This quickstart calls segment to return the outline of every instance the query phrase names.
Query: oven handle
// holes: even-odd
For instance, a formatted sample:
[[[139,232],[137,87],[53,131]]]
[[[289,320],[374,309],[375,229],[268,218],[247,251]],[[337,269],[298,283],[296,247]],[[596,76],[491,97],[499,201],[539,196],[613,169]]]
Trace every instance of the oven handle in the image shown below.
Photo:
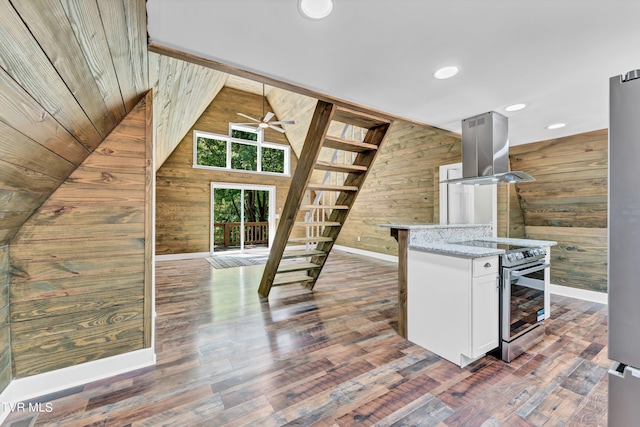
[[[538,271],[546,268],[550,267],[550,263],[545,263],[528,269],[511,271],[510,275],[514,277],[518,277]]]

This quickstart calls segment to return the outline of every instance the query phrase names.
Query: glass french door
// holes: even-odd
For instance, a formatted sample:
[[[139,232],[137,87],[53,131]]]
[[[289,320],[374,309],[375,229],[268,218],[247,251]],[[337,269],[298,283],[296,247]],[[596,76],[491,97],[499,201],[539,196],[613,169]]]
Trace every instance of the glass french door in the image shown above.
[[[265,250],[270,247],[275,231],[275,186],[265,186],[223,183],[211,183],[211,236],[210,241],[211,252],[244,252],[250,250]]]

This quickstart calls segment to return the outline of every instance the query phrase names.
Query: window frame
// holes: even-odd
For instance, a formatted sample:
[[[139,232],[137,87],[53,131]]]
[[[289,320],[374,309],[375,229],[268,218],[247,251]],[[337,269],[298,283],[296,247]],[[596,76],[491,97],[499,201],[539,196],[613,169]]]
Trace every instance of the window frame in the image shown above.
[[[263,129],[254,128],[250,126],[229,124],[229,135],[224,135],[198,130],[193,130],[193,168],[223,171],[229,171],[241,173],[248,173],[290,177],[290,146],[287,145],[264,141],[264,134]],[[198,163],[198,150],[197,139],[200,137],[211,139],[222,140],[226,142],[226,167],[202,165]],[[252,170],[236,169],[232,168],[232,143],[255,146],[257,147],[257,162],[256,166],[257,170]],[[262,147],[284,151],[283,168],[283,173],[262,171]],[[257,134],[257,141],[230,137],[232,130],[238,130]]]

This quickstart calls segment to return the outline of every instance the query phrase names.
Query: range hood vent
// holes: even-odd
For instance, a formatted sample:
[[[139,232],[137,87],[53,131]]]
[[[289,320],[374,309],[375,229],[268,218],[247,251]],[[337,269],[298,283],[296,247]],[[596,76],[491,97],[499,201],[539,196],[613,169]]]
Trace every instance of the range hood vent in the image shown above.
[[[509,171],[509,153],[508,118],[493,111],[492,111],[462,120],[462,178],[440,181],[446,183],[478,185],[527,182],[536,181],[533,177],[525,172],[515,171]]]

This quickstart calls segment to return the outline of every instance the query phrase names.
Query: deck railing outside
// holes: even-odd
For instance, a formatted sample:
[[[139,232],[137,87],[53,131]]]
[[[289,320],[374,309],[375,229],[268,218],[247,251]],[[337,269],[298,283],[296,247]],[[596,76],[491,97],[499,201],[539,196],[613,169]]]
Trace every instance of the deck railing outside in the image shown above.
[[[239,246],[241,242],[241,222],[216,222],[214,225],[214,242],[215,246],[229,247],[234,246]],[[253,245],[268,244],[269,235],[268,237],[269,222],[244,222],[244,245]]]

